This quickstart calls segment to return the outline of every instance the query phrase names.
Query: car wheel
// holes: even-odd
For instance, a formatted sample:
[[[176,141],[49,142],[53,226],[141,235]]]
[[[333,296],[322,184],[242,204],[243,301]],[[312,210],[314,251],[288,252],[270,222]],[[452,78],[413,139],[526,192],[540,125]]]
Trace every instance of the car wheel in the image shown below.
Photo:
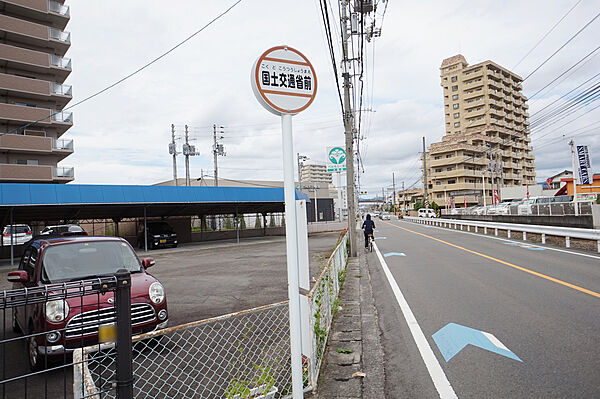
[[[43,367],[43,362],[38,350],[38,345],[34,335],[33,337],[28,338],[27,343],[27,348],[29,364],[31,371],[40,371]]]

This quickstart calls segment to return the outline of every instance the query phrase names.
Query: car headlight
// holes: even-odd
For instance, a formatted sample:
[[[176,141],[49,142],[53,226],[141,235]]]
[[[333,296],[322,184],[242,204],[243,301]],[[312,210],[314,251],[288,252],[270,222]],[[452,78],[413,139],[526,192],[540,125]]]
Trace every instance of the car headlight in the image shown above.
[[[151,301],[155,304],[159,304],[163,302],[165,297],[164,288],[159,282],[154,282],[150,285],[149,290],[149,296]]]
[[[45,308],[45,312],[46,318],[49,322],[60,322],[66,319],[69,313],[69,306],[67,302],[61,298],[57,300],[53,300],[46,302]]]

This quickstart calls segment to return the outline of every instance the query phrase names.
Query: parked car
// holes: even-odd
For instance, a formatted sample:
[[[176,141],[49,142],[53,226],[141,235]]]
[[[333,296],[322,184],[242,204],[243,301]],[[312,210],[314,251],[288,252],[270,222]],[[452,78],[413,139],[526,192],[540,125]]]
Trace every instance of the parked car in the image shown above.
[[[128,269],[131,273],[131,304],[132,334],[139,334],[166,327],[168,321],[167,304],[164,288],[158,280],[146,272],[147,268],[155,264],[152,258],[139,259],[131,246],[123,238],[76,236],[38,236],[26,247],[17,271],[8,272],[8,281],[13,283],[13,289],[42,287],[55,283],[62,283],[111,276],[119,269]],[[56,299],[14,308],[13,313],[13,329],[27,335],[27,351],[30,368],[34,370],[41,369],[45,363],[45,354],[49,361],[61,358],[78,347],[98,344],[99,325],[115,324],[114,295],[110,291],[104,294],[93,293],[82,297],[74,295],[65,299]]]
[[[429,218],[435,218],[438,216],[437,215],[434,209],[428,208],[422,208],[418,210],[418,217]]]
[[[383,220],[391,220],[391,214],[388,212],[384,212],[386,211],[382,212],[381,213],[379,216],[380,219]]]
[[[177,247],[178,243],[177,235],[171,226],[166,221],[147,222],[147,238],[148,248],[151,249],[163,247]],[[144,235],[143,231],[138,235],[137,242],[138,247],[142,249],[145,247]]]
[[[12,245],[22,245],[26,243],[31,240],[32,236],[32,231],[29,225],[22,224],[18,224],[14,225],[9,225],[4,227],[2,240],[4,246],[11,246],[11,234],[12,236]]]
[[[60,235],[64,236],[75,235],[87,235],[84,229],[80,226],[76,224],[65,224],[63,225],[46,226],[40,233],[40,235]]]

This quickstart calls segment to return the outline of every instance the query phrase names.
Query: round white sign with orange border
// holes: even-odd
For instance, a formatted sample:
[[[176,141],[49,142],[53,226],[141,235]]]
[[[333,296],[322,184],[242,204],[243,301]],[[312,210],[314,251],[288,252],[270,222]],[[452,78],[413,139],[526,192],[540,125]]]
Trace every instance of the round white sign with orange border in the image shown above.
[[[314,100],[317,90],[317,80],[314,68],[307,58],[300,52],[288,46],[278,46],[265,51],[257,60],[253,66],[251,80],[254,93],[258,101],[269,111],[280,116],[286,114],[294,115],[306,109]]]

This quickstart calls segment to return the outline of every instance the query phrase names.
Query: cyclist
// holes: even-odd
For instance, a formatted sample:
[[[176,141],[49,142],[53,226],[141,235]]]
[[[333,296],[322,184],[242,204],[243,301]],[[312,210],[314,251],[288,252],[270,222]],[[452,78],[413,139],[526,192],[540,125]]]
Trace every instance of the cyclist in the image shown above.
[[[363,222],[362,229],[364,230],[365,244],[365,248],[368,248],[369,244],[369,236],[373,235],[374,229],[375,229],[375,225],[373,221],[371,219],[371,215],[367,213],[366,218],[367,219]]]

